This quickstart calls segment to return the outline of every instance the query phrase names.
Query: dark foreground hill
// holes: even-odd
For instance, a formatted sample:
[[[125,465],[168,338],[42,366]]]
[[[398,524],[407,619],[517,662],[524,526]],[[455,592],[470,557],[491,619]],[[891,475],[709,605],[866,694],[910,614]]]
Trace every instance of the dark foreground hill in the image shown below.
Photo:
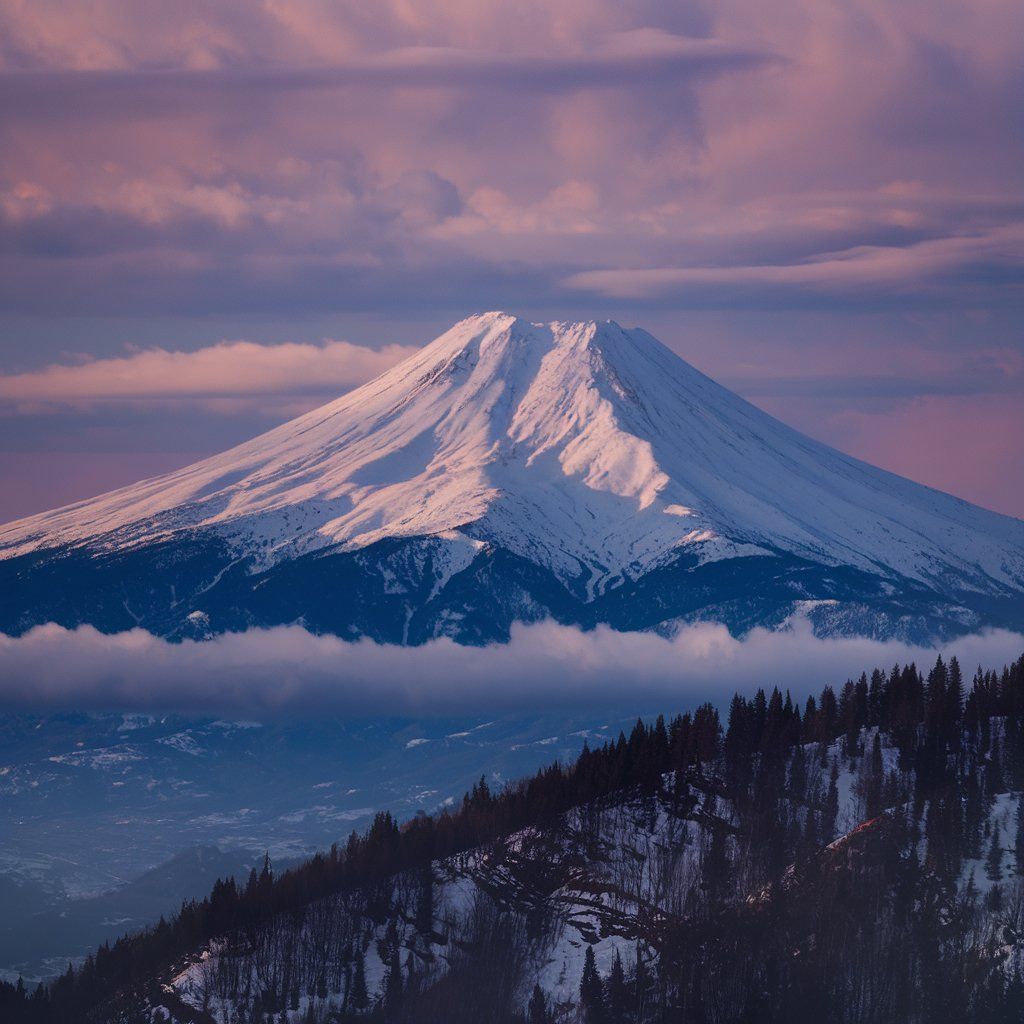
[[[481,779],[456,811],[399,823],[382,813],[365,834],[278,876],[269,861],[243,884],[219,881],[206,901],[187,904],[173,920],[119,941],[44,990],[0,987],[2,1020],[21,1023],[166,1021],[228,1024],[360,1021],[624,1024],[628,1022],[997,1022],[1019,1020],[1024,1012],[1024,658],[1000,672],[980,672],[967,685],[956,662],[938,662],[924,677],[913,665],[876,672],[799,705],[779,691],[734,700],[723,728],[713,707],[635,727],[628,735],[496,793]]]

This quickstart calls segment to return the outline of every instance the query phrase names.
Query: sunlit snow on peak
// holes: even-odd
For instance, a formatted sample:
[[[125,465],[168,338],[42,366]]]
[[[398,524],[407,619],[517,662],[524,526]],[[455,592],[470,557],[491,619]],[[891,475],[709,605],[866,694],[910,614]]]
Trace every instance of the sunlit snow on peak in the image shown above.
[[[533,323],[496,310],[465,319],[401,364],[353,392],[245,444],[191,467],[0,529],[0,555],[75,543],[116,546],[144,544],[183,530],[212,529],[258,566],[331,546],[358,550],[385,538],[435,536],[452,549],[445,563],[460,572],[488,546],[505,549],[549,570],[588,597],[689,551],[697,562],[783,551],[813,560],[934,582],[956,575],[960,585],[981,589],[1020,585],[1024,577],[1024,525],[863,464],[799,434],[708,379],[645,332],[608,321]]]

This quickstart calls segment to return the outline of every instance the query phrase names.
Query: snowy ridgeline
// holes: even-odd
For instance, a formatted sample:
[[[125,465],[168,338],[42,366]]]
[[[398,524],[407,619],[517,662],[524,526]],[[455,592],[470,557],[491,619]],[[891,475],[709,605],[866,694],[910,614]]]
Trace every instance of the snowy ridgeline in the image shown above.
[[[231,943],[208,950],[173,981],[174,988],[193,1006],[211,1011],[216,1019],[231,1021],[237,1001],[224,989],[257,992],[282,981],[285,960],[299,966],[291,981],[298,1000],[294,1020],[304,1020],[311,1002],[322,1009],[359,1006],[354,987],[356,972],[364,979],[367,1007],[384,998],[395,951],[406,980],[410,972],[427,983],[448,972],[482,927],[491,928],[495,912],[506,917],[505,970],[537,980],[556,1004],[569,1007],[577,1000],[586,947],[592,944],[599,969],[610,971],[617,953],[624,962],[657,957],[644,923],[656,924],[661,908],[680,901],[698,880],[708,829],[698,821],[684,816],[664,797],[572,811],[552,830],[527,829],[487,849],[436,862],[432,865],[430,931],[423,928],[424,877],[398,876],[374,908],[367,907],[362,896],[330,898],[311,907],[306,921],[296,930],[263,932],[260,948],[238,961]],[[384,922],[373,920],[382,907],[387,908]],[[707,794],[708,808],[717,805],[714,796]],[[519,993],[525,1005],[530,991]]]
[[[512,1003],[525,1010],[537,984],[542,989],[551,1021],[578,1021],[581,981],[589,946],[599,974],[607,978],[621,965],[633,983],[638,971],[651,975],[672,940],[674,924],[706,909],[709,900],[755,905],[767,895],[742,848],[740,816],[723,796],[721,779],[692,771],[664,775],[658,793],[609,799],[575,809],[544,828],[529,828],[481,849],[433,863],[429,873],[396,876],[381,890],[334,896],[244,938],[216,941],[166,986],[173,999],[153,1019],[182,1020],[170,1008],[178,999],[217,1022],[248,1021],[247,1011],[268,992],[276,992],[281,1024],[329,1020],[333,1011],[366,1012],[386,1003],[396,976],[403,987],[430,988],[446,975],[471,969],[495,987],[510,986]],[[911,773],[901,769],[898,751],[870,729],[863,731],[859,751],[848,755],[842,741],[802,746],[803,764],[786,769],[792,786],[795,772],[806,773],[805,803],[788,803],[780,812],[795,833],[806,827],[812,806],[821,858],[842,849],[867,827],[871,801],[881,792],[899,802],[886,810],[918,828],[918,860],[928,862],[929,803],[913,808]],[[964,899],[984,908],[979,943],[1003,959],[1007,973],[1024,967],[1024,950],[1005,922],[1024,913],[1024,891],[1017,879],[1024,869],[1017,861],[1020,791],[997,793],[978,821],[977,856],[965,856],[948,905]],[[714,894],[715,859],[732,863],[727,893]],[[791,866],[782,878],[787,886],[797,869]],[[999,723],[993,720],[993,735],[998,743]]]
[[[617,628],[644,628],[702,617],[728,622],[738,583],[732,573],[749,572],[786,582],[773,607],[735,614],[737,629],[777,624],[796,600],[850,604],[819,623],[826,632],[900,635],[900,616],[938,616],[954,632],[1024,620],[1024,525],[850,458],[789,428],[707,378],[642,330],[625,330],[612,322],[533,324],[501,312],[465,319],[397,367],[340,399],[220,455],[96,498],[0,527],[0,569],[8,562],[15,614],[0,627],[14,633],[49,620],[77,626],[81,617],[109,631],[141,626],[161,635],[201,636],[256,625],[303,621],[320,631],[415,643],[436,634],[489,640],[507,633],[508,623],[459,624],[496,587],[513,618],[616,622],[615,595],[648,580],[650,613]],[[388,631],[334,600],[346,586],[374,599],[387,622],[437,604],[428,627]],[[709,593],[704,610],[686,603],[688,573],[699,573]],[[53,598],[55,570],[75,589],[74,614]],[[875,612],[857,620],[863,603]]]

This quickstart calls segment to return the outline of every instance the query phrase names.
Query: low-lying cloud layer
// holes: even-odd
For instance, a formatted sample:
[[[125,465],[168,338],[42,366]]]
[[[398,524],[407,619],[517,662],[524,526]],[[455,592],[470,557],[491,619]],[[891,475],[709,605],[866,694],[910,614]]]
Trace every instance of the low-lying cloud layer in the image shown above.
[[[588,632],[549,623],[515,627],[509,644],[465,648],[443,638],[414,649],[314,635],[296,626],[225,635],[206,642],[169,643],[141,630],[106,636],[87,626],[72,630],[51,624],[38,627],[22,637],[0,636],[0,707],[279,712],[319,709],[356,713],[440,713],[607,706],[674,711],[706,699],[721,702],[735,690],[746,693],[775,684],[799,697],[873,668],[914,661],[925,667],[934,662],[938,650],[858,638],[817,639],[804,622],[785,632],[754,631],[740,641],[718,624],[691,625],[672,640],[648,633],[619,633],[604,627]],[[1001,630],[961,638],[941,651],[958,657],[969,675],[977,665],[998,668],[1024,654],[1024,636]]]

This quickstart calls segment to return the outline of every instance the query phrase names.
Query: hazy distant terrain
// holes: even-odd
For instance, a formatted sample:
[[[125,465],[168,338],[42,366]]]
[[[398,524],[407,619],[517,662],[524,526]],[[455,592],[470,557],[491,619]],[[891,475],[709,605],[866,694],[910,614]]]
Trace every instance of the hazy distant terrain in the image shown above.
[[[22,968],[30,976],[63,969],[65,957],[80,955],[98,942],[175,910],[183,897],[206,895],[216,877],[260,863],[266,850],[278,865],[344,840],[353,829],[363,830],[375,811],[388,807],[402,818],[458,800],[482,773],[496,785],[558,757],[575,758],[587,734],[593,742],[629,726],[631,720],[616,716],[515,715],[492,719],[338,719],[327,716],[244,722],[176,716],[96,714],[0,715],[0,896],[6,911],[0,926],[0,972]]]

